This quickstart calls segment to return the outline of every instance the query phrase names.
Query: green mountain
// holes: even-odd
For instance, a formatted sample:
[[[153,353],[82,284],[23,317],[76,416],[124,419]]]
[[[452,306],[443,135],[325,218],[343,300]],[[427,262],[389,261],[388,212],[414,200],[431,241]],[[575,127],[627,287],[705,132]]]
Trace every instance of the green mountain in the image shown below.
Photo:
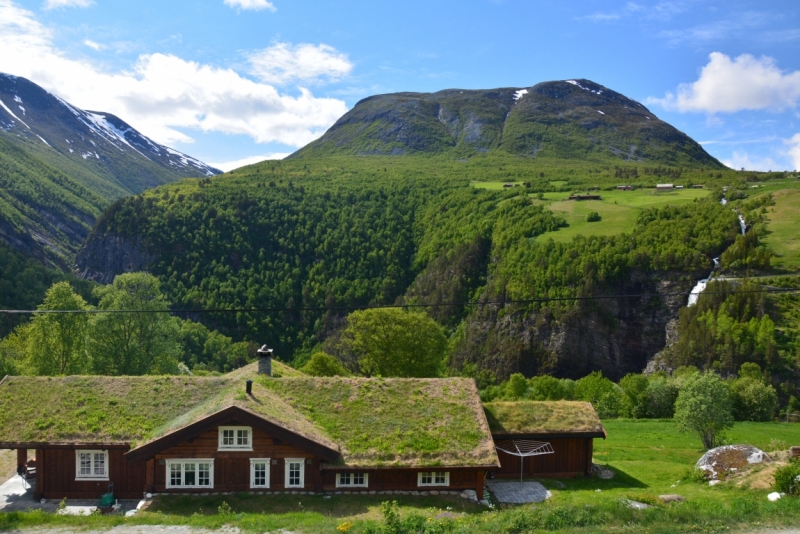
[[[477,153],[498,152],[550,160],[568,159],[599,162],[633,161],[642,163],[681,166],[698,166],[722,169],[722,165],[691,138],[659,119],[643,105],[592,81],[582,79],[541,83],[529,88],[504,88],[488,90],[446,90],[433,93],[399,93],[375,96],[364,99],[334,124],[324,136],[295,153],[294,158],[336,154],[369,155],[448,154],[467,156]]]
[[[211,176],[220,172],[186,155],[151,141],[119,118],[107,113],[86,111],[77,108],[26,79],[0,73],[0,240],[48,265],[68,270],[78,248],[101,211],[116,199],[184,178]]]

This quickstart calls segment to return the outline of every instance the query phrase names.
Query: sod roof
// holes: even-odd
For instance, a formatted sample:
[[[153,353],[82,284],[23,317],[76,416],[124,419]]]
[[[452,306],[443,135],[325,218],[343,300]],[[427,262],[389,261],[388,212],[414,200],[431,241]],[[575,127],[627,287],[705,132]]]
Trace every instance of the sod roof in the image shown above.
[[[109,377],[87,376],[65,377],[7,377],[0,385],[0,444],[131,444],[134,448],[149,444],[231,407],[238,408],[330,449],[341,451],[341,456],[335,464],[356,467],[457,467],[497,465],[497,459],[487,422],[473,381],[465,379],[377,379],[296,377],[274,378],[259,376],[239,370],[223,377]],[[252,395],[245,395],[244,381],[247,377],[255,380]]]
[[[499,435],[525,434],[530,435],[553,434],[594,434],[598,436],[606,436],[600,420],[591,404],[587,402],[565,401],[515,401],[513,402],[490,402],[483,405],[492,434]]]

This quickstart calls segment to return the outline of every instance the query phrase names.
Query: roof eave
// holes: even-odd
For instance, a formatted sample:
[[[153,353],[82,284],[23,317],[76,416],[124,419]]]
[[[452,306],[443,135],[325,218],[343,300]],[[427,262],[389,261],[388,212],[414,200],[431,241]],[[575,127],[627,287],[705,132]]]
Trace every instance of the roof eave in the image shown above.
[[[607,435],[604,429],[600,431],[578,432],[504,432],[492,433],[493,439],[540,439],[579,438],[601,438],[605,439]]]

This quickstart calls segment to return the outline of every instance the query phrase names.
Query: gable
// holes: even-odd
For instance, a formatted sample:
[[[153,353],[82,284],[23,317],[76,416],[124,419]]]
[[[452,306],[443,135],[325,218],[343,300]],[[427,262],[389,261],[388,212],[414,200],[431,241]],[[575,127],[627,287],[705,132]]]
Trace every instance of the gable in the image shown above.
[[[213,430],[217,430],[222,426],[246,426],[264,433],[276,439],[303,450],[328,461],[335,461],[339,456],[339,452],[326,444],[315,441],[271,421],[236,406],[231,406],[218,412],[152,440],[129,451],[125,456],[130,461],[137,461],[147,459],[163,452],[177,445],[190,441],[203,434]]]

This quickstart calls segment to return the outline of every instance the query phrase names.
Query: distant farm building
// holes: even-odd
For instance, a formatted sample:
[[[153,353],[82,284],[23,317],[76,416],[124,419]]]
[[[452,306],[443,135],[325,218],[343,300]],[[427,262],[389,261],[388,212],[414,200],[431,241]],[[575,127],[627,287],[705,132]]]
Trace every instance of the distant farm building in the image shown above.
[[[703,189],[704,187],[703,185],[699,184],[694,184],[696,185],[692,185],[691,188],[696,189]]]
[[[626,190],[628,191],[633,190],[633,186],[629,185],[620,185],[615,188],[618,190]]]
[[[674,189],[674,185],[672,184],[657,184],[656,189],[658,191],[670,191]]]
[[[679,190],[684,189],[684,186],[678,185],[679,186],[675,186],[675,189]]]
[[[510,183],[504,183],[503,186],[505,188],[510,188],[515,187],[516,184]]]
[[[595,194],[589,194],[583,195],[577,194],[579,195],[570,195],[568,199],[571,200],[581,201],[584,200],[600,200],[602,199],[601,195]]]

